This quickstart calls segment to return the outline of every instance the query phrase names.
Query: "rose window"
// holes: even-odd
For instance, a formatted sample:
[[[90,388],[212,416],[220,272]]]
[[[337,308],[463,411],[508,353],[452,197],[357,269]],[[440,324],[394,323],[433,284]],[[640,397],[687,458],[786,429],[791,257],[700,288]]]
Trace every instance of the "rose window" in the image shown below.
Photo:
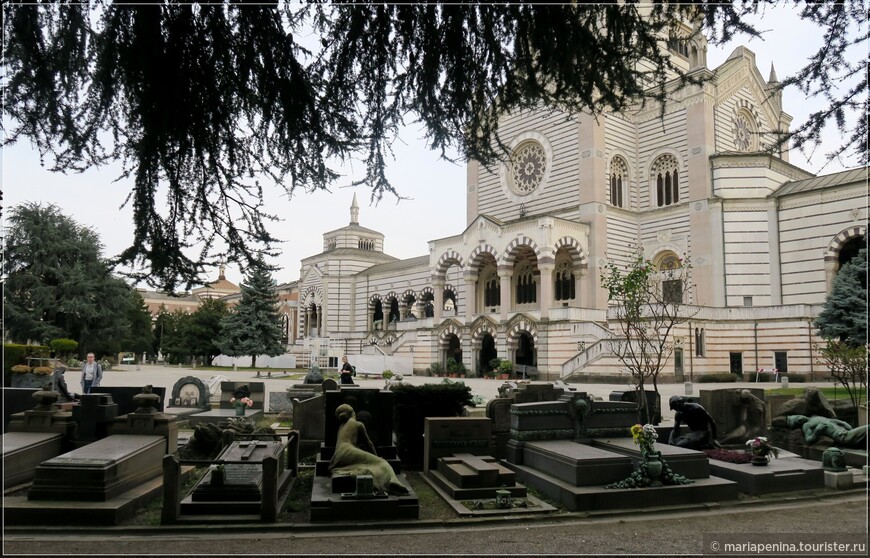
[[[511,158],[511,176],[514,188],[518,193],[525,194],[533,192],[542,182],[546,168],[546,156],[543,147],[535,142],[529,142],[522,145],[516,150]]]
[[[734,123],[734,142],[735,146],[738,151],[750,151],[753,137],[753,127],[745,114],[738,114]]]

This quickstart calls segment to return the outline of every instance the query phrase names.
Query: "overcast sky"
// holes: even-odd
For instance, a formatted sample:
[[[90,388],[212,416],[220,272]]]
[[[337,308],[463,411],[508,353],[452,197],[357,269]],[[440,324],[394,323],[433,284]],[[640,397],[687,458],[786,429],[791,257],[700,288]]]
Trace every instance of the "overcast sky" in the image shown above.
[[[284,220],[269,225],[274,235],[284,241],[279,247],[282,255],[271,263],[281,268],[274,276],[279,283],[298,279],[300,260],[322,250],[322,233],[349,224],[352,193],[357,192],[360,208],[360,225],[385,233],[385,252],[402,259],[428,254],[427,241],[460,233],[466,225],[465,188],[465,166],[439,160],[438,153],[426,149],[421,130],[413,125],[403,131],[395,147],[395,160],[388,163],[387,175],[405,199],[397,204],[396,199],[387,196],[376,206],[370,204],[370,192],[362,187],[346,187],[364,166],[343,169],[348,177],[329,192],[306,193],[301,190],[290,199],[274,188],[267,190],[267,210]],[[81,224],[92,227],[101,237],[106,257],[116,255],[132,243],[132,206],[121,207],[131,188],[132,180],[116,181],[120,167],[106,167],[81,174],[66,175],[49,172],[41,167],[38,153],[28,143],[20,142],[2,151],[2,176],[5,206],[10,207],[28,201],[55,204]],[[799,19],[794,8],[775,9],[757,23],[759,30],[768,30],[763,40],[740,37],[726,45],[708,49],[708,66],[712,69],[719,65],[742,43],[755,53],[758,67],[766,80],[773,62],[780,80],[800,69],[820,44],[821,34],[818,28]],[[836,161],[825,166],[824,154],[841,140],[835,129],[829,125],[825,142],[810,161],[798,151],[792,149],[791,162],[814,173],[826,174],[857,166],[857,160]],[[800,124],[819,104],[803,98],[799,91],[790,88],[783,95],[784,110],[794,118],[793,126]],[[228,267],[227,278],[238,284],[244,275],[238,268]],[[216,269],[210,277],[218,277]]]

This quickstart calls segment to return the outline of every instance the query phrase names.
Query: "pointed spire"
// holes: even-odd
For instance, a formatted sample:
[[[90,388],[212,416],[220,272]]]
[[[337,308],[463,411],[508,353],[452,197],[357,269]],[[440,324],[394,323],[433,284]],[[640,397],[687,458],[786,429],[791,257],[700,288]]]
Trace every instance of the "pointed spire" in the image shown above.
[[[770,75],[768,79],[768,83],[771,84],[775,83],[779,83],[775,70],[773,62],[771,64]]]
[[[218,280],[225,280],[225,267],[222,261],[219,266],[219,275]]]
[[[359,221],[359,206],[357,202],[357,197],[355,192],[354,194],[352,204],[350,208],[351,217],[350,224],[353,225],[358,225]]]

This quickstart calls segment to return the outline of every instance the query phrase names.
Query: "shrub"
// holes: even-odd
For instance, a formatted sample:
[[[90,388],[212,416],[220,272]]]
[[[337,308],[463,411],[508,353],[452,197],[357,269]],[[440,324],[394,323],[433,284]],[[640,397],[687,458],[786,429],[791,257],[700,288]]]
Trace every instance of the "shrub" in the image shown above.
[[[72,353],[78,348],[79,343],[73,339],[63,338],[58,338],[50,341],[49,345],[52,351],[58,354],[64,355]]]
[[[387,380],[393,377],[394,377],[394,373],[391,370],[387,369],[382,371],[382,375],[383,379]]]
[[[719,373],[715,374],[708,374],[697,377],[696,380],[699,383],[706,383],[729,382],[735,382],[738,380],[738,376],[734,374],[730,373]]]
[[[774,381],[775,377],[774,373],[762,372],[760,373],[755,373],[750,376],[747,381],[754,382],[770,382]]]
[[[11,367],[11,372],[20,374],[24,374],[31,373],[32,369],[29,365],[20,364]]]
[[[432,363],[428,369],[432,375],[438,375],[442,373],[443,373],[443,368],[441,364],[439,363]]]
[[[462,382],[450,382],[438,384],[426,384],[418,386],[408,385],[400,385],[393,388],[394,398],[394,421],[398,454],[404,467],[421,467],[423,460],[423,436],[426,417],[453,417],[462,415],[466,406],[472,403],[471,389]]]
[[[33,373],[39,375],[51,375],[53,371],[53,367],[42,366],[37,367],[33,368]]]
[[[804,383],[808,381],[807,375],[803,374],[788,374],[786,375],[791,383]]]
[[[495,370],[497,370],[500,364],[501,360],[502,359],[496,358],[491,359],[488,364],[490,369]]]

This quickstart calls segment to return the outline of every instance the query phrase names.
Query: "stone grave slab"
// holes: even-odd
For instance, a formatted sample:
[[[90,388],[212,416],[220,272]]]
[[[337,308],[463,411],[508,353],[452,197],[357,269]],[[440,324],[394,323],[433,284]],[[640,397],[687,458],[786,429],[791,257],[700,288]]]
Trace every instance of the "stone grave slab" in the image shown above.
[[[631,474],[633,468],[631,460],[628,456],[613,451],[575,442],[570,440],[550,440],[524,443],[522,460],[525,466],[539,470],[562,481],[576,486],[601,485],[619,481]]]
[[[737,483],[740,491],[752,495],[759,495],[780,492],[797,491],[823,488],[825,484],[825,472],[820,463],[798,457],[785,457],[770,460],[767,466],[754,466],[749,463],[740,464],[730,463],[713,459],[709,460],[711,474]]]
[[[729,480],[713,477],[695,480],[692,484],[634,489],[606,489],[601,485],[589,485],[577,486],[527,465],[509,463],[506,465],[516,472],[518,481],[545,494],[551,499],[560,503],[570,511],[591,511],[652,508],[670,506],[704,505],[709,503],[736,500],[738,496],[737,483]]]
[[[501,459],[506,457],[506,446],[510,438],[510,420],[511,422],[510,408],[513,403],[512,399],[504,398],[496,398],[487,402],[486,409],[486,415],[492,422],[492,430],[496,447],[495,452],[495,456]]]
[[[520,441],[533,440],[574,439],[574,421],[569,415],[567,402],[562,401],[516,404],[511,407],[511,439]]]
[[[57,456],[63,453],[63,443],[62,436],[56,433],[13,432],[0,435],[0,442],[2,446],[4,487],[10,487],[30,481],[33,477],[36,467],[42,462]]]
[[[355,523],[419,518],[419,499],[403,474],[398,474],[397,478],[410,492],[406,495],[394,495],[373,499],[343,499],[340,493],[333,492],[331,480],[328,476],[314,476],[311,497],[310,521],[315,522],[338,521],[351,521]]]
[[[211,408],[209,387],[201,379],[193,376],[186,376],[176,381],[170,393],[169,399],[166,403],[166,408],[210,410]],[[173,414],[181,414],[180,411]]]
[[[142,392],[142,387],[116,386],[101,386],[93,389],[91,393],[103,393],[111,395],[113,403],[117,404],[118,408],[117,415],[120,416],[135,411],[137,406],[133,399],[136,395]],[[166,399],[166,387],[152,386],[152,393],[156,394],[160,397],[155,408],[162,413]]]
[[[424,473],[437,468],[438,459],[442,457],[448,457],[457,453],[464,453],[476,455],[492,455],[495,449],[492,439],[492,421],[484,417],[426,417],[424,421]]]
[[[213,469],[200,480],[188,497],[181,501],[181,513],[192,515],[211,515],[260,514],[261,508],[263,481],[263,473],[262,460],[267,457],[275,457],[278,463],[278,492],[283,493],[290,479],[290,474],[286,469],[283,454],[287,444],[277,440],[250,440],[248,441],[234,441],[222,452],[217,461],[232,461],[223,466],[222,474]],[[248,461],[252,463],[238,463]]]
[[[161,474],[165,443],[163,436],[128,435],[113,435],[46,461],[36,468],[32,486],[28,493],[28,500],[106,501]]]
[[[595,438],[600,437],[611,437],[630,436],[630,427],[637,423],[637,410],[636,403],[630,402],[617,402],[591,401],[591,412],[586,416],[586,428],[587,436]]]
[[[234,409],[234,404],[229,402],[234,396],[234,392],[239,388],[246,385],[251,393],[250,398],[253,402],[253,406],[247,411],[258,410],[263,411],[265,407],[265,384],[262,382],[245,382],[223,381],[220,384],[221,393],[220,391],[219,409]]]
[[[101,393],[82,394],[79,405],[73,406],[72,417],[78,423],[77,438],[77,444],[82,445],[104,438],[108,435],[108,428],[118,415],[118,406],[113,400],[111,394]]]
[[[473,499],[495,499],[497,490],[507,490],[512,497],[524,498],[527,494],[525,487],[516,483],[516,476],[514,472],[500,463],[495,458],[488,456],[479,456],[465,453],[438,459],[437,469],[432,469],[428,474],[432,480],[439,485],[449,498],[454,500]]]
[[[235,409],[212,409],[214,410],[201,412],[194,414],[188,415],[187,419],[191,427],[201,423],[219,424],[230,419],[241,418],[248,418],[252,420],[257,421],[261,419],[263,415],[262,409],[258,410],[254,409],[247,409],[244,416],[237,416]]]
[[[7,432],[9,423],[13,414],[20,413],[32,409],[35,404],[32,395],[40,390],[36,388],[15,388],[3,387],[3,432]]]
[[[700,451],[687,449],[656,442],[655,450],[660,452],[663,458],[673,471],[690,479],[701,479],[710,477],[710,468],[706,454]],[[632,438],[612,438],[610,439],[594,439],[591,443],[596,447],[629,456],[635,463],[640,461],[640,447],[634,443]]]

